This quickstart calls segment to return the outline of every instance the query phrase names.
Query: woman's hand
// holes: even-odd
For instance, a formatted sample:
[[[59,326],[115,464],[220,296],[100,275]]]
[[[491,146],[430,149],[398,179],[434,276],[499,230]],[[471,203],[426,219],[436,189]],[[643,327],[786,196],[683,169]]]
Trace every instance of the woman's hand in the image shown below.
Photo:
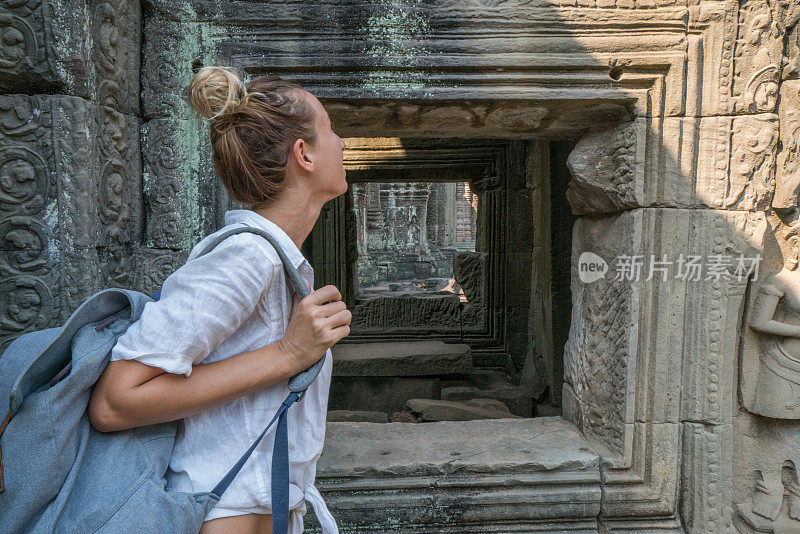
[[[352,314],[347,308],[338,289],[332,285],[327,285],[311,293],[301,300],[294,294],[292,313],[283,339],[278,342],[282,350],[296,361],[297,372],[303,371],[318,361],[332,345],[349,334]]]

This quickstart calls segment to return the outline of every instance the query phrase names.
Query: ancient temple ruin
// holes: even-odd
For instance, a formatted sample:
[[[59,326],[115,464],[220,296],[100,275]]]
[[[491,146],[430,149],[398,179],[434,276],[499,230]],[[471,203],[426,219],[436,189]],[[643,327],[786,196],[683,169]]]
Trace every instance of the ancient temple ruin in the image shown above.
[[[206,125],[192,116],[182,94],[197,67],[213,64],[234,66],[247,79],[270,73],[296,80],[321,99],[346,144],[345,163],[350,190],[327,205],[304,248],[320,285],[339,286],[354,314],[352,334],[335,348],[330,420],[316,482],[344,532],[800,532],[800,344],[800,236],[800,6],[793,0],[630,0],[239,2],[192,0],[14,0],[0,3],[0,273],[0,344],[3,348],[22,332],[61,324],[86,297],[107,286],[152,292],[185,260],[194,243],[221,226],[224,211],[234,207],[213,173]]]

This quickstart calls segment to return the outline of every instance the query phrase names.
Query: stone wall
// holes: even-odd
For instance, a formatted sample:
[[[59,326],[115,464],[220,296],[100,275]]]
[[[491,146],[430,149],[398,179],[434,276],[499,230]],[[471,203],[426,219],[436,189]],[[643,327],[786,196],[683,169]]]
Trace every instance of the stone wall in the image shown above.
[[[0,274],[4,292],[0,312],[0,349],[22,332],[61,324],[84,299],[103,287],[138,287],[156,273],[141,268],[142,187],[139,98],[140,34],[140,7],[138,2],[123,0],[99,1],[68,0],[55,2],[22,1],[6,2],[0,9],[0,30],[3,36],[3,50],[0,54],[0,217]]]

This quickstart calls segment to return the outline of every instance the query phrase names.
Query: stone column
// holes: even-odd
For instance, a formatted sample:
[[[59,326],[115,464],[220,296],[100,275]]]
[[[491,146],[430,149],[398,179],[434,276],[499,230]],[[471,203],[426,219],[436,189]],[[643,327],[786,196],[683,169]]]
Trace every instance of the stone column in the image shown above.
[[[139,91],[140,3],[123,0],[95,3],[73,0],[49,2],[12,2],[3,8],[2,29],[4,42],[0,60],[0,193],[0,276],[5,294],[0,311],[0,351],[21,333],[61,324],[90,294],[107,287],[140,288],[141,280],[137,259],[140,240],[141,192]]]

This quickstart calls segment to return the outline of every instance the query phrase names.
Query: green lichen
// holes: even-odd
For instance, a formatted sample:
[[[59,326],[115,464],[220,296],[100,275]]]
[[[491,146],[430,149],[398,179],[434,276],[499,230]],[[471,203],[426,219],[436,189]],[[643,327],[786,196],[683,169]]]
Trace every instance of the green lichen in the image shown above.
[[[429,29],[428,23],[422,15],[421,9],[425,4],[419,0],[401,3],[395,0],[385,0],[376,4],[374,11],[367,18],[365,27],[361,29],[368,43],[366,54],[374,59],[381,67],[368,71],[360,85],[365,89],[383,89],[388,87],[406,89],[418,89],[426,87],[427,74],[420,70],[397,70],[390,67],[404,67],[415,64],[420,56],[430,55],[430,50],[423,44]]]

